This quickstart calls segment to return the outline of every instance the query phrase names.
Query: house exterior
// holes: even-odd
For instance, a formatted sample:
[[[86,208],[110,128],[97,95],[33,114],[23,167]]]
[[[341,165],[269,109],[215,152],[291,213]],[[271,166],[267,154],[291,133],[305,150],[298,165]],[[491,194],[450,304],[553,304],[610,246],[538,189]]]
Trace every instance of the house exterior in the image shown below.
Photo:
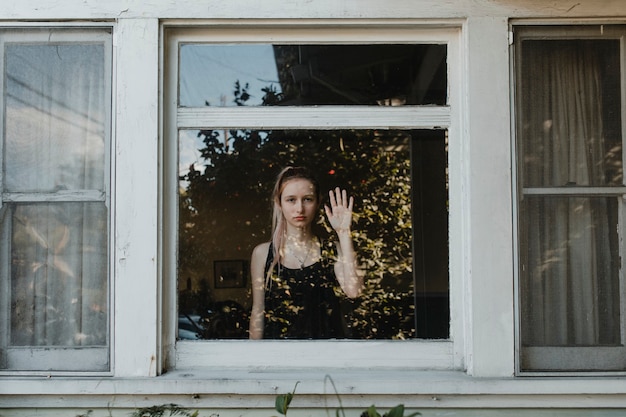
[[[273,416],[275,396],[297,390],[289,414],[314,415],[341,408],[354,417],[373,404],[383,411],[400,404],[425,416],[576,415],[618,415],[626,409],[626,284],[624,280],[624,141],[626,130],[626,4],[621,0],[463,0],[453,1],[364,0],[166,1],[1,1],[2,81],[0,236],[0,416],[127,415],[137,408],[173,403],[208,416]],[[441,132],[446,154],[447,230],[447,313],[443,338],[415,337],[405,340],[184,340],[179,331],[180,258],[178,184],[185,138],[208,129]],[[293,103],[280,106],[214,106],[182,97],[211,82],[207,74],[185,75],[184,46],[296,45],[416,45],[427,71],[418,74],[428,97],[438,67],[443,75],[443,98],[379,103]],[[56,301],[75,308],[69,320],[55,309]],[[38,278],[44,269],[52,281],[39,288]],[[58,324],[81,321],[81,332]],[[241,64],[251,74],[257,64]],[[248,257],[226,253],[225,260]]]

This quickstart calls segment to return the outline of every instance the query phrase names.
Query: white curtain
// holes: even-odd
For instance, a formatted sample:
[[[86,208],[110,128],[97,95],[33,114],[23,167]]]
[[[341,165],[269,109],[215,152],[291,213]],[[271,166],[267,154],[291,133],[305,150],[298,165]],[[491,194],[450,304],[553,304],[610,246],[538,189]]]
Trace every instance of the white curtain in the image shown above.
[[[533,346],[557,346],[607,345],[619,343],[619,309],[617,219],[617,197],[569,195],[529,195],[522,195],[521,215],[522,259],[521,284],[522,306],[522,345]],[[606,186],[615,181],[611,170],[621,165],[620,138],[606,138],[607,90],[607,60],[598,44],[592,41],[533,41],[526,44],[522,61],[522,157],[521,162],[523,187],[539,187]],[[613,93],[620,97],[619,89]]]
[[[105,195],[105,112],[104,45],[66,43],[61,44],[8,44],[5,48],[4,176],[3,189],[5,193],[22,193],[23,202],[3,204],[2,229],[10,231],[2,253],[10,257],[10,265],[2,279],[9,281],[10,324],[8,344],[14,346],[102,346],[108,344],[107,215],[106,203],[97,195]]]

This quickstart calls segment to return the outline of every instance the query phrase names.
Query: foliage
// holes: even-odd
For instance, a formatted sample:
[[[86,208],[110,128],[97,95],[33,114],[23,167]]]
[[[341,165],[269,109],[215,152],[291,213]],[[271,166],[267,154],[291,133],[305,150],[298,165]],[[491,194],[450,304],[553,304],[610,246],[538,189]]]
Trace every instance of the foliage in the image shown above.
[[[417,412],[405,415],[405,409],[403,404],[399,404],[388,411],[388,412],[381,415],[378,411],[375,405],[371,405],[368,409],[361,413],[361,417],[414,417],[422,414]],[[276,402],[275,409],[281,414],[286,416],[290,405],[295,394],[295,390],[298,384],[297,382],[292,392],[286,394],[278,395],[276,398]],[[345,411],[342,404],[339,395],[337,394],[340,406],[336,411],[336,417],[345,416]],[[336,394],[337,391],[333,381],[329,376],[325,378],[331,382]]]
[[[175,404],[166,404],[162,405],[157,405],[138,409],[134,411],[131,415],[131,417],[155,417],[174,416],[193,417],[197,417],[199,413],[197,410],[193,412],[185,408],[183,408]]]
[[[192,411],[174,404],[164,404],[137,409],[131,415],[131,417],[155,417],[174,416],[195,417],[199,417],[199,410]],[[381,415],[374,404],[361,413],[361,417],[414,417],[422,414],[417,411],[409,414],[405,414],[405,408],[403,404],[399,404]],[[276,396],[275,408],[279,413],[286,416],[295,392],[295,388],[293,392]],[[336,410],[336,416],[339,417],[340,413],[345,416],[344,409]],[[91,411],[88,411],[87,416],[91,414]],[[83,417],[83,414],[76,417]]]
[[[278,395],[275,400],[275,408],[281,415],[286,415],[292,400],[295,394],[295,391],[299,382],[297,382],[294,387],[293,391],[289,393]]]
[[[307,166],[318,172],[322,191],[339,186],[347,189],[356,198],[354,234],[355,243],[367,274],[365,291],[358,301],[345,303],[354,338],[406,338],[414,336],[412,282],[412,242],[411,211],[410,132],[385,130],[338,130],[324,131],[302,130],[233,130],[226,132],[219,130],[203,130],[198,133],[203,142],[201,152],[203,166],[191,165],[188,172],[182,176],[179,206],[179,276],[192,276],[211,269],[208,251],[218,259],[223,248],[236,248],[246,260],[256,244],[270,239],[270,195],[277,173],[286,165]],[[244,105],[249,95],[247,85],[237,82],[235,88],[236,105]],[[273,104],[281,99],[272,86],[264,89],[264,102]],[[332,231],[321,214],[320,230],[323,239],[332,237]],[[242,242],[241,233],[232,233],[233,229],[243,231],[249,238]]]
[[[374,405],[370,406],[366,411],[361,414],[361,417],[413,417],[422,414],[418,412],[416,412],[406,415],[405,414],[405,409],[403,403],[394,407],[387,412],[381,415],[378,411]]]
[[[154,406],[139,409],[132,413],[130,417],[154,417],[173,416],[178,415],[188,417],[198,417],[199,413],[197,410],[193,412],[187,409],[180,407],[175,404],[166,404],[162,405]],[[391,409],[387,412],[381,415],[375,405],[371,405],[368,409],[361,413],[361,417],[414,417],[422,414],[418,412],[405,415],[405,410],[404,405],[400,404]],[[291,404],[294,397],[297,386],[299,383],[298,381],[291,392],[284,394],[277,395],[275,399],[275,410],[282,415],[287,416]],[[336,417],[345,416],[345,411],[338,396],[340,406],[336,413]],[[332,380],[327,375],[326,379],[329,379],[332,384]]]

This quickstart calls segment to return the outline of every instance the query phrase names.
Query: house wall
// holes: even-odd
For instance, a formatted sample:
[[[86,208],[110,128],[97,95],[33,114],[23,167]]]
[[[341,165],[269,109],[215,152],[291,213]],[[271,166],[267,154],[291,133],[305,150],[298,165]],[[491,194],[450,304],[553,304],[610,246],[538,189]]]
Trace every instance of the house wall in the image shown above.
[[[509,27],[512,20],[574,22],[592,19],[601,22],[626,22],[626,6],[622,0],[453,0],[266,0],[194,1],[0,0],[0,22],[1,26],[110,21],[114,26],[115,171],[125,173],[114,181],[115,245],[113,260],[115,279],[115,358],[113,376],[56,377],[0,376],[0,416],[79,416],[93,410],[90,416],[122,416],[139,407],[170,403],[201,410],[200,415],[241,416],[272,416],[275,395],[290,392],[299,381],[291,413],[294,417],[316,415],[339,406],[335,391],[349,415],[356,416],[373,403],[383,410],[401,403],[425,416],[448,415],[479,416],[513,415],[546,416],[618,415],[626,410],[626,381],[618,377],[515,378],[514,281]],[[454,345],[456,362],[450,369],[354,369],[338,367],[328,370],[316,369],[312,352],[310,369],[230,369],[208,368],[167,370],[165,358],[171,351],[167,331],[163,332],[164,311],[173,308],[165,295],[168,289],[161,279],[163,246],[171,244],[166,237],[160,240],[160,209],[164,206],[159,181],[162,129],[162,24],[202,21],[244,25],[256,22],[268,24],[335,23],[399,21],[461,27],[459,57],[454,57],[461,65],[462,93],[457,104],[463,109],[457,128],[463,142],[449,163],[461,167],[464,180],[451,191],[463,197],[464,215],[452,221],[463,237],[451,273],[464,279],[452,296],[461,307],[451,319],[461,323],[463,345]]]

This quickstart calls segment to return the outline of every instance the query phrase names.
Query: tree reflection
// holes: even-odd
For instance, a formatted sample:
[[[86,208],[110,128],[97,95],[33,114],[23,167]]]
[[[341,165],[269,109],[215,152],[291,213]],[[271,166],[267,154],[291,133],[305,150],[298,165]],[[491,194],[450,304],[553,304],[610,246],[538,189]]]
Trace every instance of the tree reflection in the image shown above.
[[[353,338],[409,338],[415,336],[413,296],[410,143],[411,131],[345,130],[322,131],[302,130],[241,130],[202,130],[198,134],[203,143],[201,154],[204,166],[190,165],[188,173],[181,176],[179,228],[179,281],[184,283],[188,276],[206,276],[212,269],[212,261],[235,251],[247,260],[255,244],[270,240],[270,196],[277,172],[287,165],[308,166],[317,173],[323,191],[336,186],[348,189],[356,198],[354,234],[355,243],[367,274],[365,292],[356,302],[346,302],[346,314]],[[189,290],[180,291],[180,312],[187,314],[199,314],[204,327],[210,327],[207,311],[217,301],[203,288],[203,294]],[[230,337],[247,337],[247,313],[238,312],[238,319],[231,321]],[[324,216],[320,216],[323,238],[330,236],[331,230]],[[267,87],[265,100],[275,101],[274,90]],[[244,98],[245,86],[237,83],[237,97]],[[203,332],[202,337],[217,337],[210,332]]]

